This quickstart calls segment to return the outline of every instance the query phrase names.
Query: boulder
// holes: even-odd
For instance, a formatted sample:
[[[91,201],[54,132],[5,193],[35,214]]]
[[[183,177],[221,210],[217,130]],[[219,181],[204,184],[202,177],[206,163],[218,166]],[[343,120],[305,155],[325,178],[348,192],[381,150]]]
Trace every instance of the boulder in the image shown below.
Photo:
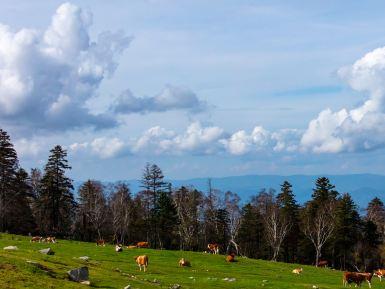
[[[39,250],[40,253],[48,255],[53,255],[55,254],[53,250],[50,248],[45,248],[47,249],[43,249]]]
[[[84,282],[88,283],[89,282],[89,274],[88,267],[82,267],[74,269],[73,269],[67,272],[71,281],[78,282],[84,284],[86,284],[82,282]],[[87,280],[88,282],[86,282]]]
[[[16,246],[8,246],[3,248],[5,250],[18,250],[18,247]]]

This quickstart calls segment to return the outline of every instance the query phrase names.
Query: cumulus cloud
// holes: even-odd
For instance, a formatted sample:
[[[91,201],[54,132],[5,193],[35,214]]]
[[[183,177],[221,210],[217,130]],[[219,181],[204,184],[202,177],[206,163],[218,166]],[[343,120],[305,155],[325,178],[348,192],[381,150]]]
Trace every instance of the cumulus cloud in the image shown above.
[[[252,134],[248,134],[243,130],[236,132],[229,137],[231,138],[221,140],[221,142],[230,153],[234,155],[242,155],[248,153],[252,151],[256,151],[260,150],[268,145],[271,137],[269,132],[260,126],[256,126],[251,133]]]
[[[194,92],[187,88],[167,85],[160,93],[152,97],[137,97],[129,90],[124,91],[117,99],[111,108],[114,112],[123,114],[136,113],[161,112],[171,110],[187,110],[191,112],[197,112],[205,110],[207,106],[206,102],[200,100]]]
[[[165,153],[170,154],[179,154],[187,152],[195,154],[211,154],[218,151],[220,146],[220,140],[224,135],[223,129],[215,126],[202,127],[201,123],[195,122],[188,126],[184,133],[178,134],[176,132],[162,128],[158,126],[151,128],[144,132],[142,136],[135,140],[132,146],[132,151],[135,153],[147,153],[151,152],[157,154]]]
[[[312,151],[318,153],[336,153],[346,151],[350,152],[364,150],[372,150],[385,145],[385,108],[384,104],[385,96],[385,46],[374,50],[370,52],[350,66],[341,68],[338,72],[341,78],[345,80],[353,89],[364,93],[368,95],[368,99],[363,104],[351,109],[344,108],[334,113],[331,109],[327,109],[319,113],[318,117],[310,122],[307,129],[303,135],[300,142],[303,149]]]
[[[89,34],[89,29],[92,24],[92,15],[76,6],[66,2],[57,9],[48,28],[44,32],[31,29],[24,29],[14,32],[10,27],[0,24],[0,119],[9,123],[18,123],[23,122],[23,126],[31,126],[35,128],[63,129],[88,126],[99,128],[112,127],[116,125],[115,119],[107,114],[92,114],[85,104],[93,96],[103,80],[113,74],[117,66],[116,59],[128,45],[131,39],[120,33],[104,32],[99,35],[96,40],[92,40]]]

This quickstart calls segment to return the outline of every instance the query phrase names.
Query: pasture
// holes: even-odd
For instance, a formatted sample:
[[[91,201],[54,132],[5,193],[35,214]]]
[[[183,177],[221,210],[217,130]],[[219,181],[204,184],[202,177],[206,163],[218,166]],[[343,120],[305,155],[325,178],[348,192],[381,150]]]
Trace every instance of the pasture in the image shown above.
[[[28,237],[0,233],[0,289],[17,288],[34,288],[38,289],[47,288],[123,288],[129,284],[133,288],[177,288],[176,284],[180,285],[180,289],[189,288],[219,289],[224,288],[270,288],[274,289],[283,288],[342,288],[342,272],[323,268],[242,258],[238,258],[236,263],[226,263],[224,255],[212,255],[195,252],[142,249],[124,249],[122,253],[117,253],[112,245],[98,247],[93,243],[59,240],[58,244],[31,243]],[[81,266],[89,267],[91,286],[83,285],[68,280],[66,271]],[[134,260],[134,256],[145,254],[149,256],[149,266],[147,272],[140,272]],[[178,266],[178,260],[183,257],[190,261],[193,266],[182,268]],[[55,255],[43,255],[37,251],[49,247],[54,250]],[[381,284],[377,277],[373,282],[372,288],[378,288],[385,287],[385,283]],[[2,248],[13,245],[18,246],[18,251],[6,251]],[[293,275],[292,270],[299,267],[303,267],[303,273],[299,275]],[[87,256],[91,259],[85,261],[78,259],[82,256]],[[29,263],[26,261],[36,261],[39,265]],[[362,288],[368,288],[366,282]]]

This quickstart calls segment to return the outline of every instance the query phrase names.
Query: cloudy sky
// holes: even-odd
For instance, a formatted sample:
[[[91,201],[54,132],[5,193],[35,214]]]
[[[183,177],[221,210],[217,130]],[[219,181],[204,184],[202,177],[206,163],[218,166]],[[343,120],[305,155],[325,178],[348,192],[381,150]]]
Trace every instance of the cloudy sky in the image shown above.
[[[177,0],[83,1],[64,2],[51,0],[21,1],[1,0],[0,19],[0,127],[9,131],[23,166],[27,168],[44,166],[49,150],[57,143],[67,148],[72,168],[71,176],[76,179],[92,178],[110,180],[137,178],[146,162],[157,162],[169,178],[181,178],[256,174],[385,173],[385,19],[383,15],[385,3],[381,1],[314,1],[310,4],[303,1],[281,1],[181,1]]]

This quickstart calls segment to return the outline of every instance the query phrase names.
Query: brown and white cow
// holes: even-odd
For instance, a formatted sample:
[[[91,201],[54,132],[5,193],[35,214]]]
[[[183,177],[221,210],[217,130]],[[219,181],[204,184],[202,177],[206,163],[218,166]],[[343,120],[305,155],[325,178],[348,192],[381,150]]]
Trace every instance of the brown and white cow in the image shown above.
[[[361,286],[361,283],[365,281],[368,283],[370,289],[371,287],[371,281],[373,274],[374,273],[370,273],[350,272],[344,272],[343,275],[343,284],[345,287],[349,284],[351,283],[355,283],[357,288],[357,286]]]
[[[56,243],[56,238],[51,236],[49,236],[44,239],[43,240],[44,242],[49,243]]]
[[[134,257],[135,262],[137,263],[140,269],[141,272],[142,268],[143,266],[144,272],[146,272],[148,264],[148,259],[149,259],[147,255],[140,255],[142,256],[138,256]]]
[[[375,271],[374,274],[375,276],[379,277],[380,281],[381,282],[382,282],[382,278],[385,277],[385,269],[379,269]]]
[[[219,245],[216,243],[209,243],[207,247],[210,253],[217,254],[219,254]]]
[[[31,243],[34,242],[39,242],[39,243],[43,241],[43,237],[39,236],[36,236],[32,237],[30,241]]]
[[[130,245],[126,247],[128,248],[126,249],[134,249],[138,247],[135,245]]]
[[[103,246],[104,248],[105,244],[105,240],[104,239],[100,239],[96,241],[96,246]]]
[[[122,252],[123,250],[123,245],[119,244],[118,243],[115,247],[115,251],[118,252]]]
[[[226,256],[226,261],[231,263],[234,262],[235,262],[235,255],[236,254],[232,253],[231,254]]]
[[[138,242],[136,246],[138,247],[136,248],[149,248],[149,242]]]
[[[296,268],[292,270],[292,273],[295,274],[299,275],[300,274],[303,272],[303,268]]]
[[[190,261],[186,260],[185,258],[181,258],[179,261],[179,266],[182,267],[191,267],[191,265]]]

